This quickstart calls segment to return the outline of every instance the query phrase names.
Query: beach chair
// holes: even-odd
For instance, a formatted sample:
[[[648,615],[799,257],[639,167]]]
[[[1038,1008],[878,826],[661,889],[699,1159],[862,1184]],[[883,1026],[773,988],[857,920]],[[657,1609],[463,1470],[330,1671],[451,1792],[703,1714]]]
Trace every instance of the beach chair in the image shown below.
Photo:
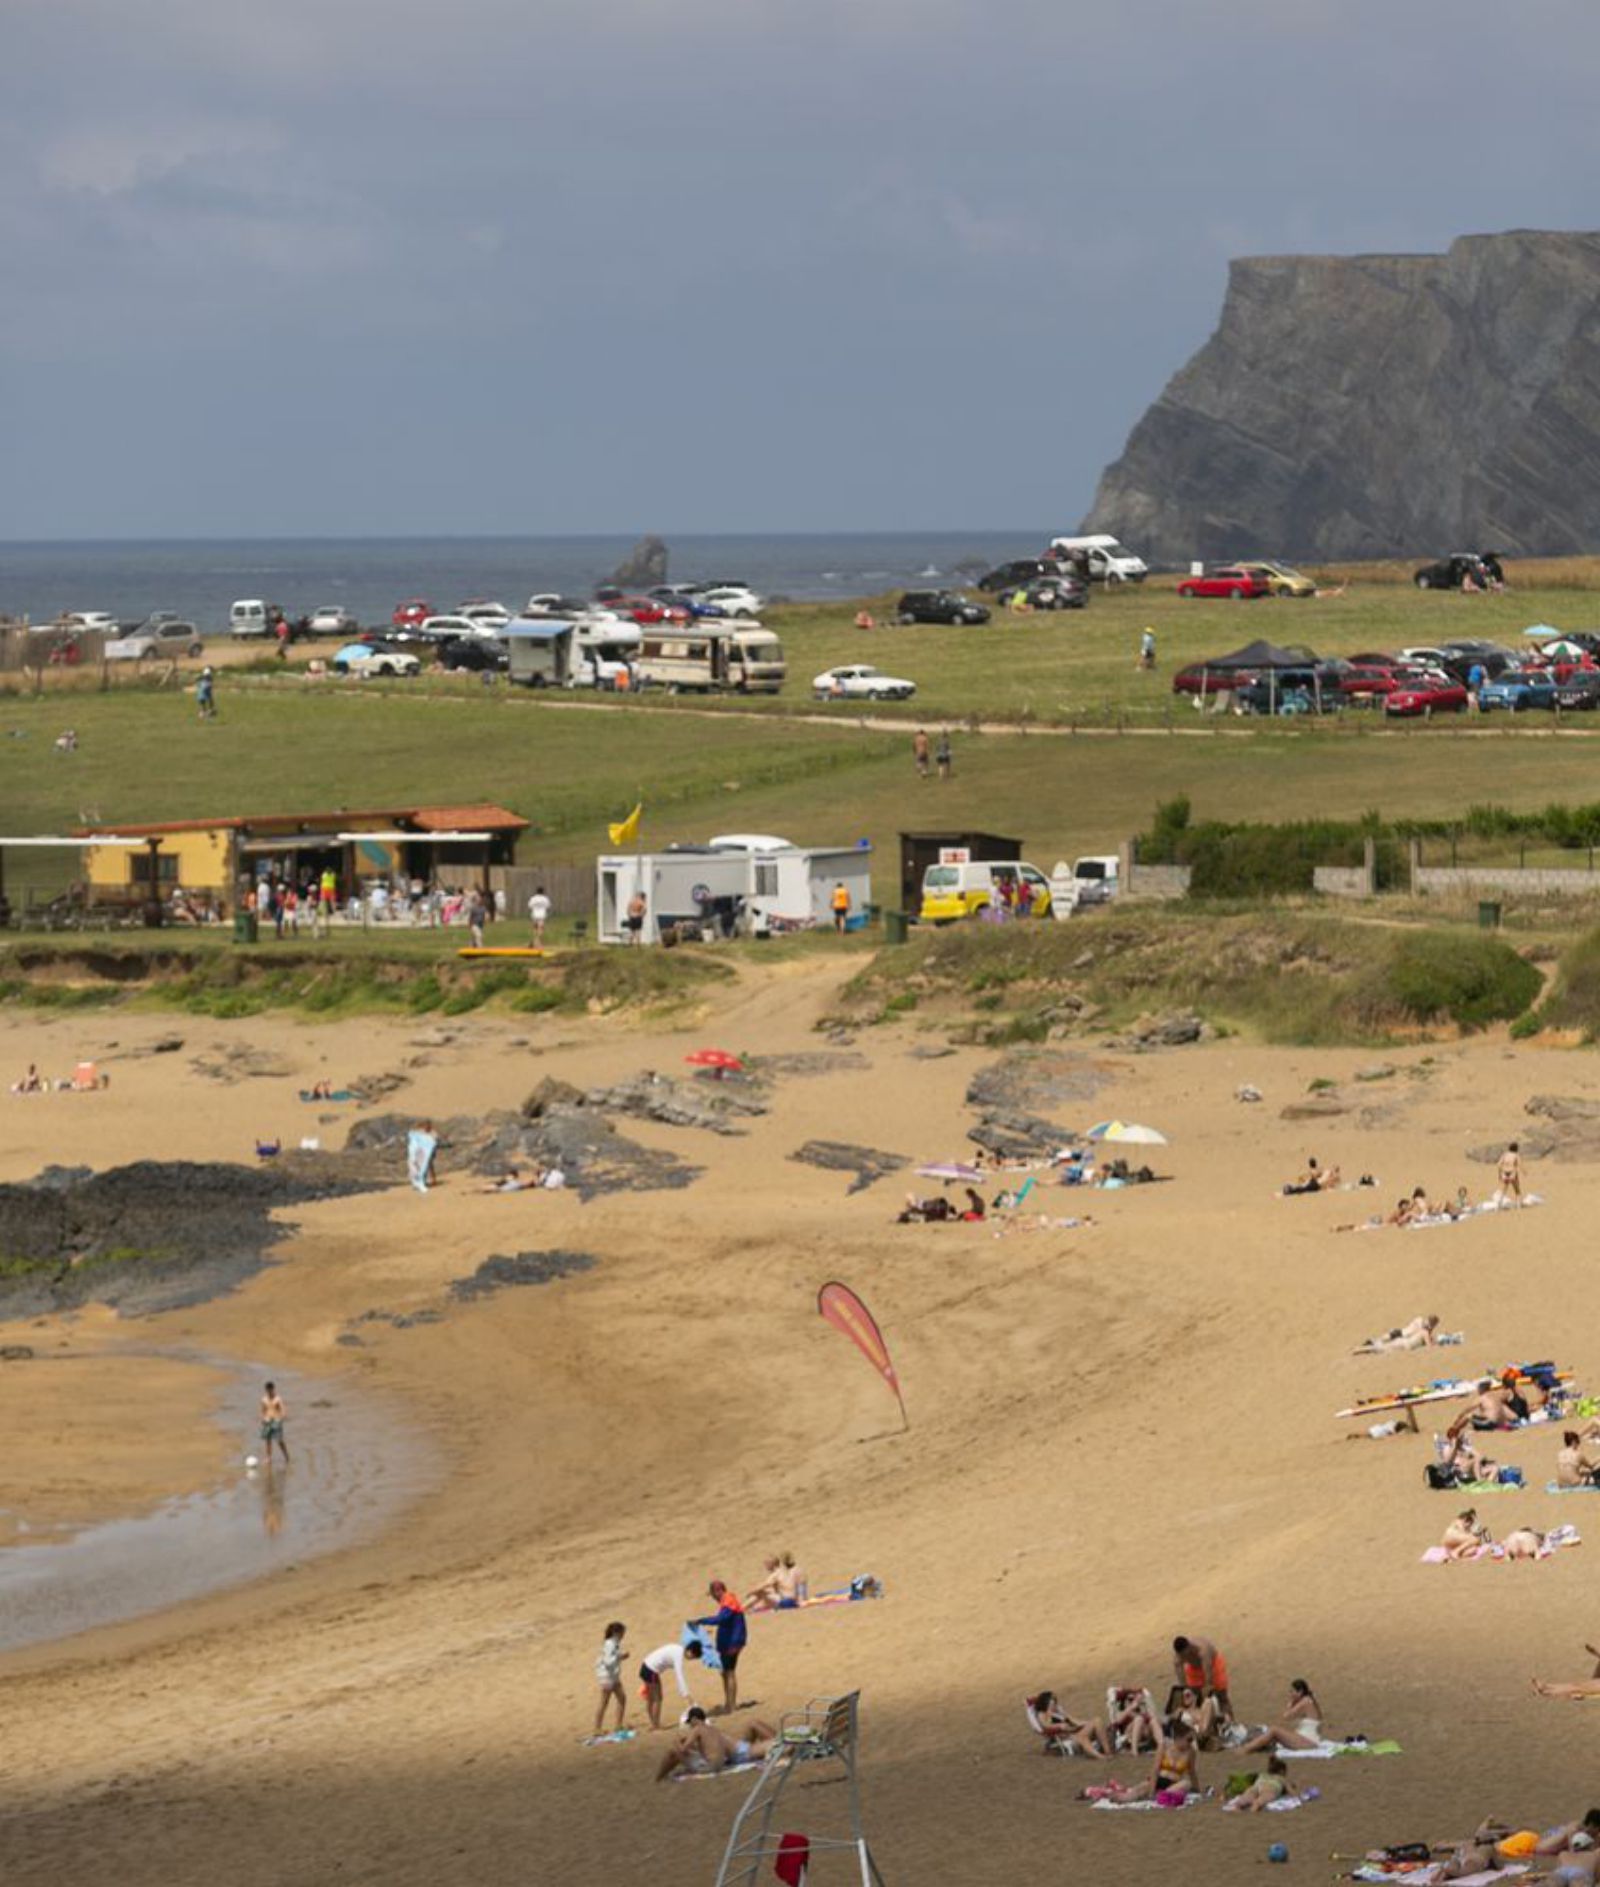
[[[71,1089],[75,1092],[84,1092],[96,1090],[100,1085],[100,1078],[97,1066],[94,1062],[86,1061],[76,1065],[71,1081]]]
[[[1106,1712],[1105,1721],[1108,1727],[1121,1715],[1136,1704],[1140,1705],[1151,1723],[1157,1725],[1161,1723],[1149,1688],[1108,1686],[1106,1697]],[[1126,1732],[1113,1733],[1115,1744],[1119,1749],[1135,1755],[1142,1753],[1136,1746],[1136,1741],[1129,1741]]]
[[[1045,1755],[1069,1757],[1082,1754],[1080,1750],[1071,1741],[1064,1732],[1048,1728],[1041,1720],[1031,1699],[1025,1699],[1025,1711],[1028,1723],[1033,1732],[1043,1740]]]
[[[882,1877],[871,1855],[862,1822],[857,1761],[859,1742],[859,1691],[843,1697],[812,1699],[802,1711],[786,1713],[780,1720],[778,1741],[762,1767],[733,1824],[716,1879],[716,1887],[754,1886],[771,1878],[778,1860],[796,1849],[796,1832],[773,1833],[773,1821],[787,1790],[798,1776],[813,1777],[817,1783],[845,1782],[848,1828],[831,1832],[805,1831],[807,1879],[817,1862],[837,1858],[846,1862],[834,1879],[855,1879],[861,1887],[883,1887]]]

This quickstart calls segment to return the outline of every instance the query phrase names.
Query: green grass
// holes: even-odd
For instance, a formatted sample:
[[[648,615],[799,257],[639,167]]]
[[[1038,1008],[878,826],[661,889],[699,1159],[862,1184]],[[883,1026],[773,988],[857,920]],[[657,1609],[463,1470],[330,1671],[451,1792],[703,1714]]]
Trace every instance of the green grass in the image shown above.
[[[1527,1013],[1542,986],[1538,970],[1497,937],[1458,927],[1395,928],[1302,912],[1232,913],[1169,909],[1110,915],[1091,926],[953,926],[883,953],[854,978],[842,996],[841,1014],[854,1022],[893,1021],[907,992],[917,996],[919,1015],[992,1046],[1045,1039],[1055,1028],[1071,1031],[1079,1014],[1097,1031],[1124,1026],[1140,1016],[1192,1011],[1218,1027],[1291,1044],[1380,1043],[1429,1029],[1475,1029]]]

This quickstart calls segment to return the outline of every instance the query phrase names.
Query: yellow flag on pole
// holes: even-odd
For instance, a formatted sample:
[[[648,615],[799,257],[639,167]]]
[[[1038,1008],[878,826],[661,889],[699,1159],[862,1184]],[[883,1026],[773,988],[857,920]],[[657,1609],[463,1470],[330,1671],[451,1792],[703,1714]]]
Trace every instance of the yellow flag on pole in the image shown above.
[[[633,810],[625,820],[619,823],[610,823],[608,829],[610,842],[615,847],[621,847],[633,844],[638,834],[642,811],[642,801]]]

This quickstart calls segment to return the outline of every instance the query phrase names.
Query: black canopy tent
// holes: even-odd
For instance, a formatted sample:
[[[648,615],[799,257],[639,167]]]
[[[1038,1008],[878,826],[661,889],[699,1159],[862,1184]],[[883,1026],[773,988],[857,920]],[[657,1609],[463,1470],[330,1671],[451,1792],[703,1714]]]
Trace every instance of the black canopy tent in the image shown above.
[[[1315,658],[1304,651],[1294,652],[1259,638],[1228,655],[1206,660],[1202,665],[1202,690],[1204,695],[1204,676],[1206,672],[1266,674],[1269,686],[1269,710],[1276,715],[1276,679],[1280,670],[1311,670],[1313,689],[1319,714],[1321,710],[1320,678]]]

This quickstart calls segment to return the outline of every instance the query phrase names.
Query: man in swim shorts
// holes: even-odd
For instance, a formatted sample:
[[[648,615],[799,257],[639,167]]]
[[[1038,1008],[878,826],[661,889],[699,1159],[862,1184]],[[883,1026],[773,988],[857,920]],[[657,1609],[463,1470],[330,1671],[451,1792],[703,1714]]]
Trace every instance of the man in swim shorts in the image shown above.
[[[741,1764],[763,1761],[776,1743],[778,1733],[772,1726],[760,1721],[751,1721],[742,1737],[731,1737],[709,1722],[703,1709],[696,1705],[687,1712],[685,1731],[664,1754],[655,1779],[660,1782],[681,1768],[708,1775]]]
[[[266,1467],[271,1468],[273,1443],[277,1444],[286,1466],[290,1459],[284,1435],[286,1412],[284,1403],[273,1382],[267,1381],[260,1403],[260,1424],[259,1431]]]
[[[1214,1697],[1221,1712],[1229,1717],[1233,1715],[1229,1690],[1229,1676],[1225,1659],[1210,1640],[1180,1636],[1173,1639],[1174,1671],[1179,1683],[1200,1693]]]

